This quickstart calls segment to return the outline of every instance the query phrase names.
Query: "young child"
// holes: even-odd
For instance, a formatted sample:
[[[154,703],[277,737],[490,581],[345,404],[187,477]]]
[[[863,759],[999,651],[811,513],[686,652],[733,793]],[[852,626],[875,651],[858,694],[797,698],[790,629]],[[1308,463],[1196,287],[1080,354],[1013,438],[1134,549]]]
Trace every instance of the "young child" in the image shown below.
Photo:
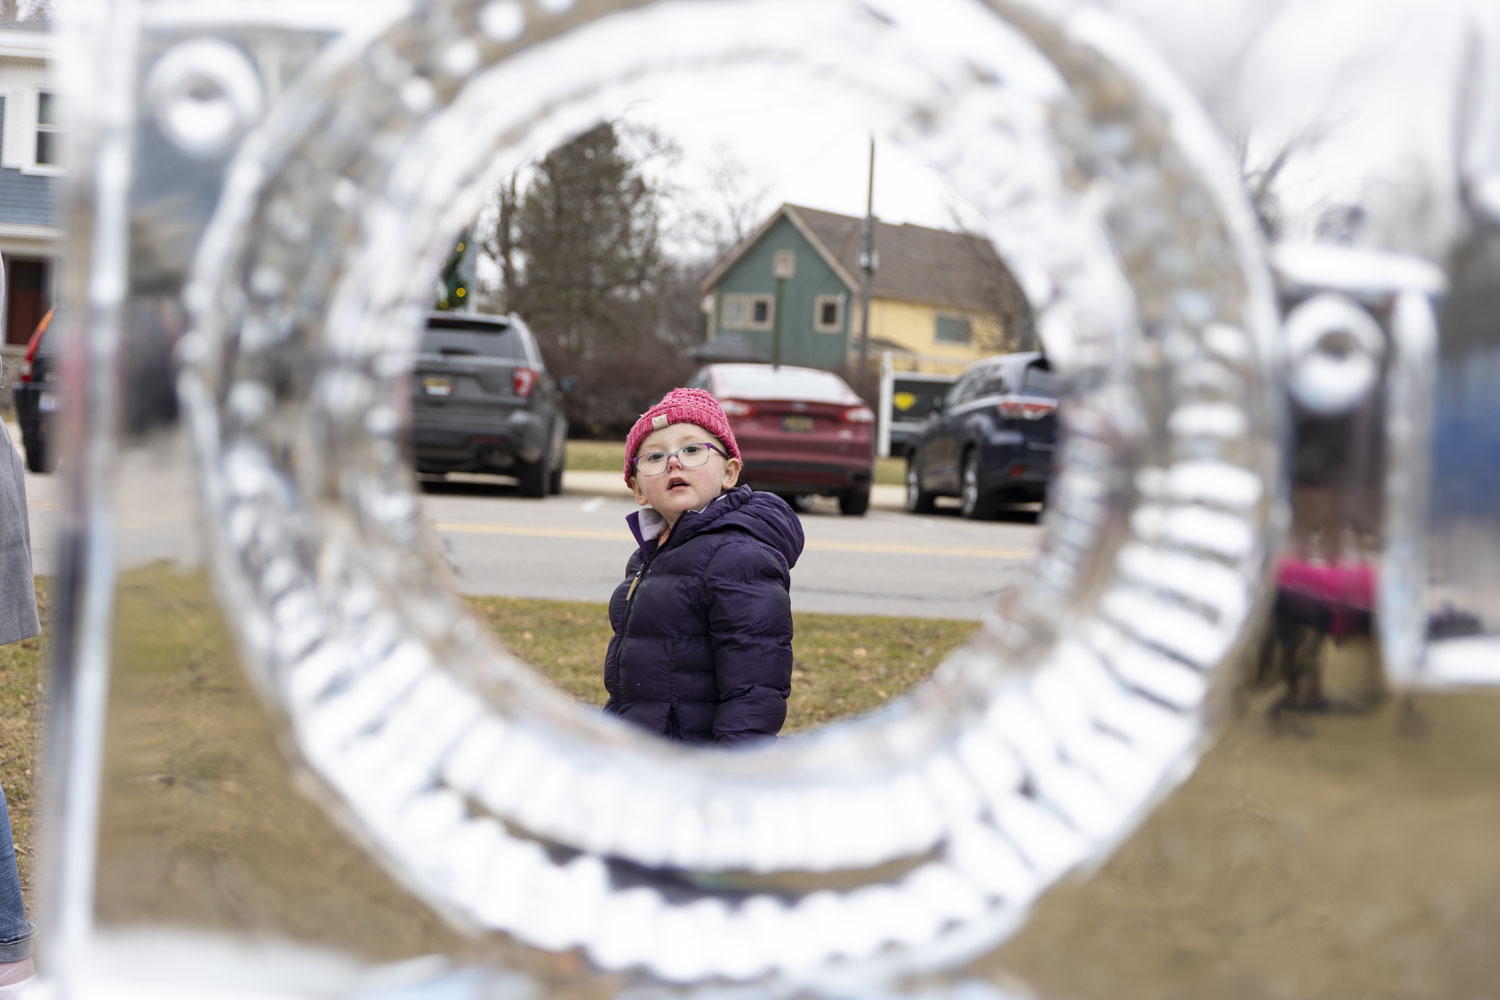
[[[614,591],[609,608],[614,633],[605,659],[605,685],[610,696],[604,710],[675,741],[731,743],[776,736],[784,722],[793,661],[789,574],[805,542],[799,519],[780,497],[736,485],[742,464],[737,444],[720,403],[704,390],[680,388],[672,391],[639,418],[627,437],[624,474],[642,508],[627,518],[638,545],[627,564],[626,578]]]

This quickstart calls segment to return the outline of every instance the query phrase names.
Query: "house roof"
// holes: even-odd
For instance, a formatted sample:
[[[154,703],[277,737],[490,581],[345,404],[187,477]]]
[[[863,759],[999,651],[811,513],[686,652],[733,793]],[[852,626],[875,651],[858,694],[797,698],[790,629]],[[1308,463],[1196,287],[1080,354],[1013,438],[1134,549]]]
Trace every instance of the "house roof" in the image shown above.
[[[993,312],[1008,320],[1019,307],[1020,288],[989,242],[978,236],[907,224],[896,225],[876,220],[874,236],[877,266],[872,279],[872,297],[916,301],[939,306]],[[864,219],[785,203],[760,227],[731,251],[705,279],[705,289],[714,286],[726,271],[783,216],[793,223],[854,293],[859,289],[859,255]]]

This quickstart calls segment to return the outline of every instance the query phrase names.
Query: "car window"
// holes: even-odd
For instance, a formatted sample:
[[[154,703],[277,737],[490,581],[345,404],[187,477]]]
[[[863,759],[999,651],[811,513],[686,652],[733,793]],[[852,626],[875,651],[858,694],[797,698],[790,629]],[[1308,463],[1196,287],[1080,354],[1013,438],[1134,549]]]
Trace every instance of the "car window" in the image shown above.
[[[962,404],[1002,391],[994,388],[996,378],[1004,373],[995,368],[976,368],[963,376],[955,389],[957,394],[954,402]]]
[[[997,369],[993,369],[986,373],[977,392],[976,397],[1008,394],[1010,391],[1009,382],[1004,371]]]
[[[1060,379],[1046,361],[1034,361],[1028,364],[1023,377],[1024,391],[1028,394],[1055,397],[1060,393]]]
[[[949,391],[945,398],[945,409],[950,409],[964,402],[972,396],[974,386],[977,380],[977,372],[969,372],[961,377]]]
[[[852,403],[860,401],[852,389],[838,376],[830,372],[784,366],[779,369],[768,366],[723,366],[715,371],[716,394],[724,397],[745,398],[806,400],[815,402]]]
[[[423,335],[421,349],[423,353],[450,355],[470,355],[499,359],[530,360],[524,335],[513,326],[490,323],[478,323],[457,318],[435,317],[429,319]]]

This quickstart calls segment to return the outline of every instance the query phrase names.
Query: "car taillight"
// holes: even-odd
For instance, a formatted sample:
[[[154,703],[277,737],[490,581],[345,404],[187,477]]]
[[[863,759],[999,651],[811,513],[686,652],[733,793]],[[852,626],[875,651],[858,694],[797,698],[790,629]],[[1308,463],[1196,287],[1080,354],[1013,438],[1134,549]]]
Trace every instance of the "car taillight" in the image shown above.
[[[847,421],[853,423],[872,423],[875,419],[875,414],[870,408],[863,406],[847,408],[843,414],[843,418]]]
[[[538,380],[538,372],[533,368],[518,366],[513,371],[512,387],[514,395],[523,398],[529,397]]]
[[[744,402],[736,400],[721,400],[721,406],[724,412],[728,416],[739,417],[748,417],[753,415],[755,411],[752,406]]]
[[[1015,398],[1001,400],[998,404],[998,408],[1002,416],[1011,419],[1023,419],[1034,420],[1053,413],[1056,408],[1055,402],[1046,400]]]
[[[20,368],[19,379],[19,384],[30,384],[33,366],[31,358],[29,354],[23,361]]]

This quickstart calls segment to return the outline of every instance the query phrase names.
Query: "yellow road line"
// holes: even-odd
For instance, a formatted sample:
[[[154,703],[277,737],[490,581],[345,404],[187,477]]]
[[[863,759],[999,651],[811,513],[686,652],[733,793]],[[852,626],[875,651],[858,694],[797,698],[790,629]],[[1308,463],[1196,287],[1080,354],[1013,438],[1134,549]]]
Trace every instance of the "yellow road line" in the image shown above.
[[[899,555],[914,555],[1018,560],[1028,558],[1034,553],[1028,549],[986,549],[825,540],[809,540],[805,547],[810,550]],[[484,523],[439,522],[432,526],[438,531],[445,533],[506,535],[547,538],[620,541],[632,541],[631,534],[622,530],[578,529]]]
[[[814,540],[807,543],[806,548],[819,550],[910,555],[925,555],[1012,560],[1029,558],[1034,551],[1026,549],[995,549],[905,545],[898,544],[825,541]]]
[[[487,534],[597,540],[629,541],[633,538],[627,530],[616,530],[552,528],[535,526],[485,523],[455,523],[441,522],[432,525],[437,531],[449,533]]]

